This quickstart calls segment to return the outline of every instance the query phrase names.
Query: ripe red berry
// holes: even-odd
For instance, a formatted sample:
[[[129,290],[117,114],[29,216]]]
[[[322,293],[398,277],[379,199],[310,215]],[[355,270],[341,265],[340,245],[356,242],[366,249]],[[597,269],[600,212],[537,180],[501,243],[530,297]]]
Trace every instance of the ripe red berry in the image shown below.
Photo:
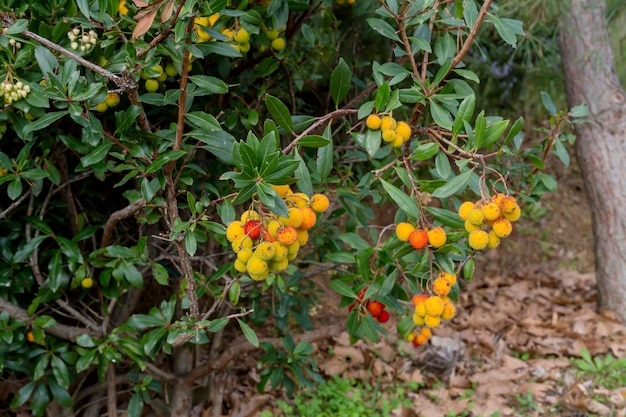
[[[246,235],[253,239],[256,239],[260,237],[262,230],[262,226],[260,221],[258,220],[248,220],[244,225],[244,231]]]
[[[365,287],[358,293],[357,298],[360,302],[363,298],[367,290],[367,287]]]
[[[390,317],[390,314],[386,311],[383,310],[377,318],[377,319],[380,323],[384,323],[388,321]]]
[[[379,317],[383,311],[385,307],[385,305],[377,301],[371,300],[373,301],[369,301],[367,305],[367,309],[373,317]]]
[[[417,229],[409,234],[409,242],[412,247],[417,250],[423,249],[428,243],[428,236],[426,231]]]

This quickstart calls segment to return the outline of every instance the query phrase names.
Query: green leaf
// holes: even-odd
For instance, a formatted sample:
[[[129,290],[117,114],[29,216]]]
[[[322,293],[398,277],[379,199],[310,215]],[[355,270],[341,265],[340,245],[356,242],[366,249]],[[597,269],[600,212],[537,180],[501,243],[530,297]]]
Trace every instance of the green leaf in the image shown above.
[[[399,37],[392,26],[384,20],[376,18],[370,18],[366,20],[370,27],[383,36],[390,39],[397,41],[401,41]]]
[[[87,348],[91,348],[96,346],[94,339],[90,336],[86,334],[82,334],[78,336],[77,335],[76,342],[77,344],[82,347]]]
[[[47,127],[69,113],[66,111],[60,111],[58,112],[51,112],[47,113],[43,116],[36,120],[27,124],[23,130],[23,134],[26,135],[29,133],[43,129]]]
[[[503,134],[507,128],[510,122],[509,120],[503,120],[493,124],[486,129],[485,134],[481,142],[477,147],[486,147],[490,145],[499,139]]]
[[[351,76],[352,78],[351,70],[347,63],[341,57],[337,66],[331,75],[330,84],[330,92],[337,109],[341,101],[344,100],[349,92],[351,85]]]
[[[469,29],[473,29],[477,19],[478,15],[478,9],[476,4],[474,0],[465,0],[465,6],[463,12],[463,16],[466,23]]]
[[[365,135],[364,145],[365,149],[370,157],[373,157],[380,148],[382,143],[382,135],[380,130],[373,130],[367,129]]]
[[[89,20],[90,18],[90,11],[89,4],[88,0],[76,0],[77,5],[81,13],[85,18]]]
[[[169,274],[166,268],[162,265],[156,262],[152,265],[154,279],[161,285],[167,285],[168,283]]]
[[[376,112],[378,112],[385,107],[389,99],[391,92],[389,83],[386,81],[378,87],[375,99],[375,104]]]
[[[20,34],[25,30],[27,29],[28,25],[28,20],[24,19],[18,19],[11,25],[7,28],[6,34],[9,35],[15,35]]]
[[[132,285],[140,289],[143,285],[143,278],[141,274],[137,268],[131,263],[123,262],[123,267],[124,275],[127,281]]]
[[[228,92],[228,86],[220,79],[212,76],[200,75],[193,75],[188,78],[201,90],[208,92],[212,94],[224,94]]]
[[[237,319],[238,322],[246,339],[255,347],[258,347],[259,345],[258,337],[257,336],[253,329],[247,324],[241,320]]]
[[[127,322],[130,326],[141,330],[153,327],[159,327],[165,325],[163,318],[152,316],[154,315],[142,314],[135,314],[129,318]]]
[[[446,198],[456,193],[462,191],[466,187],[473,172],[472,170],[468,170],[454,177],[450,180],[443,186],[436,189],[432,194],[433,197],[440,198]]]
[[[300,138],[297,142],[299,146],[314,148],[318,148],[323,147],[331,143],[331,141],[323,136],[317,135],[308,135]]]
[[[184,242],[187,253],[191,256],[194,256],[197,250],[197,241],[195,236],[193,232],[189,230],[185,233]]]
[[[286,105],[279,99],[269,94],[266,93],[265,100],[268,110],[278,125],[282,127],[292,133],[293,133],[293,128],[291,116],[289,111]]]
[[[52,370],[57,382],[63,387],[65,388],[69,387],[70,381],[71,383],[69,371],[65,362],[59,357],[55,355],[51,355],[51,364]]]
[[[43,75],[54,74],[55,69],[59,66],[57,58],[46,48],[40,45],[37,45],[34,50],[35,58]]]
[[[453,126],[452,120],[449,112],[442,106],[436,102],[432,99],[430,99],[430,109],[431,115],[436,124],[444,129],[451,130]]]
[[[352,248],[357,250],[366,249],[370,248],[370,244],[366,241],[360,236],[357,233],[351,232],[345,233],[340,235],[339,237],[341,240]]]
[[[333,280],[331,280],[330,285],[333,290],[339,294],[350,298],[355,299],[357,298],[357,294],[353,291],[351,287],[350,287],[342,281],[337,279]]]
[[[556,107],[554,104],[552,99],[549,94],[541,90],[540,94],[543,106],[550,114],[551,115],[556,115],[557,111]]]
[[[429,159],[436,155],[439,151],[439,147],[437,143],[431,142],[427,142],[416,147],[413,151],[410,159],[420,161]]]
[[[435,207],[427,207],[426,210],[434,219],[438,221],[445,226],[450,227],[454,229],[464,229],[464,221],[459,217],[457,213],[446,209]]]
[[[129,417],[140,417],[143,410],[144,404],[141,391],[136,391],[131,398],[128,404],[127,411]]]
[[[183,156],[186,155],[186,151],[182,150],[173,150],[168,152],[160,154],[148,167],[144,173],[149,174],[154,173],[158,171],[166,164],[171,161],[177,160]]]
[[[522,128],[524,123],[524,119],[521,117],[517,119],[509,131],[503,143],[503,147],[504,146],[520,132]]]
[[[464,125],[463,122],[468,121],[472,118],[474,112],[476,96],[473,93],[464,99],[461,103],[458,108],[457,113],[454,124],[452,130],[453,137],[459,134]]]
[[[209,332],[217,332],[223,329],[227,324],[229,322],[229,318],[225,317],[221,317],[210,321],[210,322],[206,329]]]
[[[420,211],[414,199],[410,197],[400,189],[392,184],[385,181],[381,179],[381,182],[385,190],[398,206],[402,210],[409,216],[415,218],[420,218]]]
[[[317,156],[316,161],[317,172],[321,182],[325,182],[332,170],[333,164],[334,149],[333,144],[330,139],[328,145],[319,148],[317,152]],[[323,136],[328,139],[330,138],[332,133],[331,129],[331,125],[329,124],[324,131]]]
[[[185,113],[185,118],[190,125],[195,128],[201,129],[207,131],[218,131],[222,130],[221,126],[217,120],[214,116],[200,111]]]
[[[489,19],[496,29],[498,33],[503,40],[514,48],[516,47],[517,41],[517,35],[524,36],[525,34],[522,28],[522,22],[518,20],[511,19],[505,18],[500,18],[488,12]]]
[[[7,194],[11,200],[15,200],[21,195],[23,190],[23,187],[20,176],[15,176],[14,178],[9,184],[7,188]]]
[[[70,395],[66,388],[53,379],[48,381],[49,386],[52,396],[61,406],[66,407],[71,407],[73,403]]]
[[[107,155],[113,144],[112,142],[107,142],[109,143],[104,143],[97,147],[89,154],[81,158],[81,163],[83,167],[87,167],[95,164],[103,160]]]

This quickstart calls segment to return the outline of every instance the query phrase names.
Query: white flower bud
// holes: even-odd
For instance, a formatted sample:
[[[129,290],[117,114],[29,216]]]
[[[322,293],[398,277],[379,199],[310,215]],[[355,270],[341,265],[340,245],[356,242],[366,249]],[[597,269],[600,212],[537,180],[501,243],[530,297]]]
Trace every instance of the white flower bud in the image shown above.
[[[25,84],[23,88],[24,91],[28,93],[32,90],[31,89],[29,85],[27,84]]]
[[[86,49],[85,45],[81,45],[80,48],[81,52],[84,52]]]
[[[76,50],[78,49],[78,43],[74,41],[75,42],[71,42],[71,49]]]
[[[81,33],[80,32],[79,28],[74,28],[72,31],[75,36],[77,36]]]
[[[14,86],[15,86],[15,88],[19,90],[20,89],[23,87],[23,83],[21,81],[17,81]]]
[[[9,41],[10,45],[14,46],[16,43],[15,39],[10,39]]]

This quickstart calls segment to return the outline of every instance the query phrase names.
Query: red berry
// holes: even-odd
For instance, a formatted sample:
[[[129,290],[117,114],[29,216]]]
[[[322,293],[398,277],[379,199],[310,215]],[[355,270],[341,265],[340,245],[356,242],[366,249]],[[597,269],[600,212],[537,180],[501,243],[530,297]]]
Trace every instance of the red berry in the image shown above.
[[[417,250],[423,249],[428,243],[428,236],[426,231],[417,229],[409,234],[409,242],[412,247]]]
[[[244,233],[252,239],[256,239],[260,237],[262,230],[262,226],[260,221],[258,220],[248,220],[244,225]]]
[[[377,301],[369,301],[367,305],[367,309],[373,317],[379,317],[383,311],[385,307],[385,305]]]
[[[388,312],[383,310],[377,318],[377,319],[380,323],[384,323],[388,321],[390,317],[389,313]]]
[[[415,347],[419,347],[420,345],[419,341],[418,343],[418,339],[416,336],[412,341],[413,346]]]
[[[366,286],[365,288],[364,288],[358,293],[357,298],[357,299],[361,301],[363,298],[366,292],[367,288]]]

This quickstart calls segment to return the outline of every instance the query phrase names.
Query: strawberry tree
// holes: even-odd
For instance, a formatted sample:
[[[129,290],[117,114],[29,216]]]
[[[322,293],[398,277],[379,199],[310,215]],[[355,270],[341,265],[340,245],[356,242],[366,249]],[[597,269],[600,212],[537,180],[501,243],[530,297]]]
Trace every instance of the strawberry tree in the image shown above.
[[[475,259],[509,235],[526,202],[557,186],[553,178],[540,170],[551,151],[567,162],[568,124],[584,114],[584,108],[558,113],[547,96],[541,97],[552,119],[542,144],[523,146],[522,119],[510,122],[476,107],[480,76],[472,71],[470,53],[484,32],[515,48],[522,22],[498,17],[493,1],[392,0],[365,5],[351,21],[355,2],[305,1],[66,0],[21,2],[8,0],[0,8],[0,92],[4,103],[0,113],[0,243],[0,369],[11,386],[11,408],[27,407],[36,415],[63,415],[64,410],[117,413],[118,408],[138,417],[144,408],[165,404],[170,415],[190,415],[192,388],[203,380],[209,391],[212,411],[222,414],[221,375],[236,358],[262,346],[259,390],[283,386],[287,392],[321,378],[311,355],[314,335],[310,313],[320,301],[311,276],[331,276],[330,286],[343,296],[342,306],[350,309],[346,325],[352,339],[377,339],[395,322],[402,337],[417,346],[424,343],[441,323],[454,318],[459,288],[473,277]],[[395,219],[382,227],[374,226],[373,204],[395,211]],[[371,47],[358,38],[374,40]]]

